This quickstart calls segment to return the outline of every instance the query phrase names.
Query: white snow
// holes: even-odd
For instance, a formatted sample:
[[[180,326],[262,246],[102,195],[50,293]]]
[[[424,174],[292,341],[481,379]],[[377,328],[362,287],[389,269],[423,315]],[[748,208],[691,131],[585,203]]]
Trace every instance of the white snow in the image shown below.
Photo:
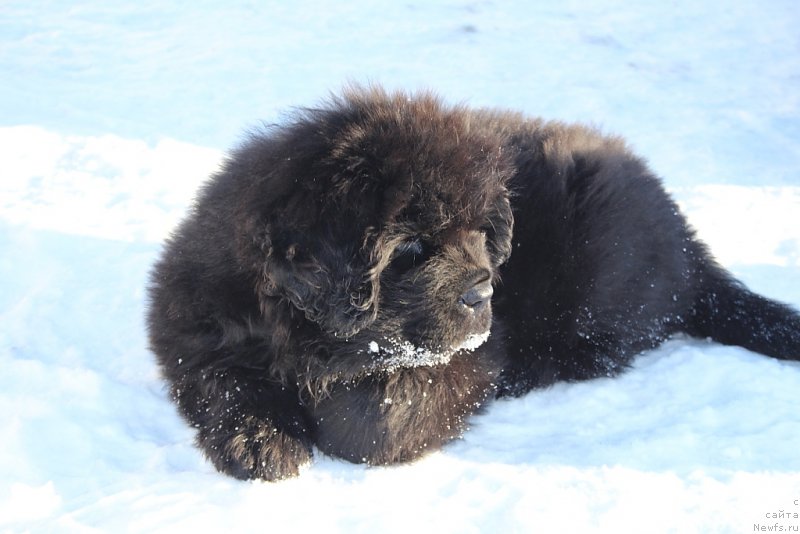
[[[370,469],[317,455],[299,478],[275,484],[241,482],[218,475],[192,444],[193,431],[176,416],[147,347],[143,324],[146,276],[163,239],[190,204],[194,192],[248,127],[279,119],[290,105],[312,105],[348,80],[379,82],[391,87],[438,89],[450,102],[510,107],[551,118],[589,122],[625,136],[661,175],[720,260],[757,291],[800,307],[800,13],[795,0],[623,2],[449,0],[440,2],[244,2],[173,4],[148,0],[126,4],[81,0],[43,3],[8,0],[0,18],[0,338],[0,532],[243,532],[272,530],[341,532],[739,532],[800,530],[800,365],[684,337],[639,357],[633,369],[619,378],[561,385],[490,405],[461,440],[411,465]]]
[[[491,330],[486,330],[485,332],[476,334],[471,334],[458,346],[456,350],[474,351],[488,340],[491,334]]]
[[[417,346],[407,340],[391,337],[383,339],[381,346],[375,341],[371,341],[368,345],[369,352],[375,354],[374,360],[377,370],[393,372],[399,369],[426,366],[434,366],[446,364],[460,351],[471,352],[487,341],[490,335],[490,329],[482,333],[469,335],[461,344],[449,350],[441,351]]]
[[[454,354],[450,351],[438,351],[416,346],[407,340],[392,338],[383,338],[381,346],[373,341],[370,345],[370,351],[377,354],[373,359],[377,370],[392,372],[402,368],[433,366],[447,364]],[[372,343],[376,343],[377,352],[372,350]]]

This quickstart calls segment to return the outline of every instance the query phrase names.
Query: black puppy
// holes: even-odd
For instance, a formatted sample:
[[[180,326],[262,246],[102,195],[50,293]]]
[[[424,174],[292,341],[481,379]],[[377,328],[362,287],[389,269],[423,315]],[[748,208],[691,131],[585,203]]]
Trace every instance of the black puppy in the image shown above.
[[[679,331],[740,346],[778,358],[800,359],[800,315],[787,307],[749,292],[711,259],[653,173],[618,140],[584,127],[530,120],[512,113],[445,106],[432,95],[388,94],[378,89],[351,89],[325,106],[298,113],[292,121],[252,136],[205,186],[190,214],[170,239],[152,273],[148,322],[151,344],[183,416],[198,429],[198,444],[219,470],[240,478],[278,479],[296,474],[300,465],[311,460],[312,448],[353,461],[381,464],[411,460],[461,434],[466,417],[494,395],[518,395],[553,382],[615,375],[637,354]]]

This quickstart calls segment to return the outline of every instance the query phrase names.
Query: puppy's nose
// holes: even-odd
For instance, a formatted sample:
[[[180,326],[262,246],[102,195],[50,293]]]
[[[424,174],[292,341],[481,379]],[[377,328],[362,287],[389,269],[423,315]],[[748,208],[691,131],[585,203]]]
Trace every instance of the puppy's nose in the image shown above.
[[[493,293],[493,288],[491,283],[487,280],[477,283],[460,296],[459,303],[469,309],[476,311],[489,303]]]

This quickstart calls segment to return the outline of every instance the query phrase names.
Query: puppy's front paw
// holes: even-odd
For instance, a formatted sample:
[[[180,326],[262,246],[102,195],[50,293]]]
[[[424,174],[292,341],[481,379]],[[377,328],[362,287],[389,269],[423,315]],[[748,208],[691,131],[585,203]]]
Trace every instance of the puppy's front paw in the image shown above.
[[[304,429],[299,427],[290,432],[284,431],[266,421],[253,417],[246,417],[234,424],[225,424],[201,430],[198,440],[206,455],[214,464],[219,471],[243,480],[254,479],[274,481],[299,475],[299,466],[310,463],[312,456],[311,448]]]

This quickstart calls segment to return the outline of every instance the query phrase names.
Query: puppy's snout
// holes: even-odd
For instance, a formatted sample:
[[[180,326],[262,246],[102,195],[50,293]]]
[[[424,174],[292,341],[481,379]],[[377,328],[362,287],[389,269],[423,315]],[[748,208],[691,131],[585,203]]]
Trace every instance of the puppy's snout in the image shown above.
[[[485,279],[475,284],[471,287],[459,297],[459,304],[466,307],[469,310],[477,311],[489,304],[490,301],[493,294],[493,288],[489,280]]]

